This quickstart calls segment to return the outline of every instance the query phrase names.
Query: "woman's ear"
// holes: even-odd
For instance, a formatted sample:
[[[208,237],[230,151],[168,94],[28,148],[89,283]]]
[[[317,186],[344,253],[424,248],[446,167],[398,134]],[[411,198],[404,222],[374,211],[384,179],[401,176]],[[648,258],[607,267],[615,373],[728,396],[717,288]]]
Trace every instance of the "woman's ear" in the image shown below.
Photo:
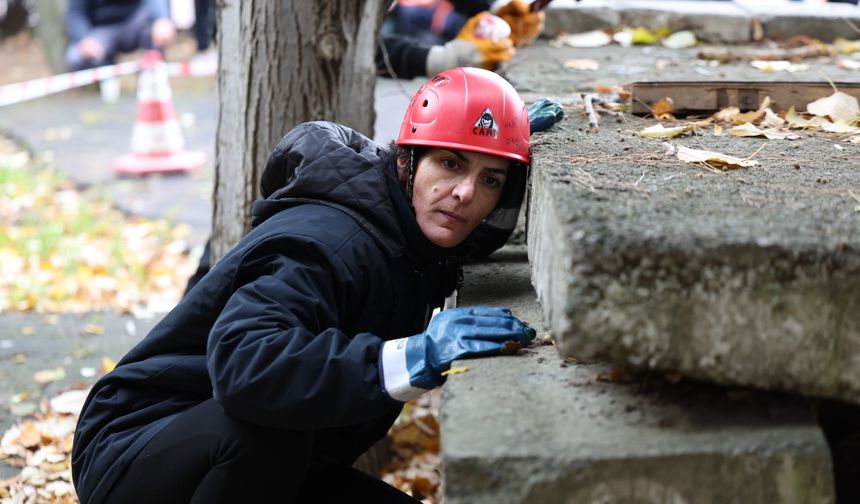
[[[409,156],[407,152],[406,155],[398,155],[396,162],[398,178],[404,183],[408,173]]]

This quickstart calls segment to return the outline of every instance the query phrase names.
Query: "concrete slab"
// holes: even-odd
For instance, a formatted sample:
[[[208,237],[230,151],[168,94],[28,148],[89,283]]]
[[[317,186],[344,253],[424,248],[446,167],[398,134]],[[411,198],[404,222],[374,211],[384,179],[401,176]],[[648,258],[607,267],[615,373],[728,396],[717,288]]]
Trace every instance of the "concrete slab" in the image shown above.
[[[634,117],[603,117],[601,134],[593,136],[577,111],[568,107],[566,120],[552,131],[535,136],[535,168],[529,230],[530,256],[549,328],[566,354],[584,357],[598,354],[635,365],[681,370],[699,378],[860,401],[860,372],[855,364],[860,355],[860,301],[851,291],[857,280],[860,243],[860,217],[848,192],[860,193],[860,178],[856,173],[857,146],[826,135],[792,142],[711,136],[685,138],[673,143],[747,157],[757,151],[761,167],[717,175],[667,156],[661,140],[639,140],[628,131],[646,126]],[[572,104],[596,82],[611,85],[640,80],[767,80],[775,77],[740,63],[713,67],[681,64],[693,55],[663,48],[604,48],[587,51],[538,45],[524,49],[520,62],[508,68],[507,77],[530,99],[548,95]],[[830,64],[812,64],[803,72],[778,74],[778,80],[817,80],[814,73],[823,72],[835,80],[857,81],[857,75]],[[577,72],[564,69],[563,62],[572,57],[593,57],[601,63],[598,72]]]
[[[468,367],[466,373],[450,376],[445,386],[441,411],[442,471],[448,504],[566,503],[620,502],[643,503],[834,503],[829,452],[824,438],[815,423],[808,403],[762,393],[732,391],[685,382],[671,385],[657,377],[651,383],[637,379],[624,383],[598,380],[613,373],[605,364],[564,362],[552,346],[543,346],[522,355],[460,361],[453,365]],[[506,248],[492,257],[492,262],[468,267],[461,301],[511,307],[516,314],[533,323],[538,308],[535,295],[528,283],[528,266],[518,249]]]
[[[703,380],[781,389],[860,402],[860,299],[856,288],[860,275],[860,214],[849,192],[860,188],[855,162],[860,146],[822,137],[805,138],[792,144],[712,135],[672,140],[673,144],[748,157],[758,152],[759,167],[718,174],[680,161],[660,142],[638,139],[625,129],[603,129],[599,135],[585,133],[585,122],[574,115],[562,127],[536,138],[528,238],[533,277],[549,331],[558,339],[563,355],[589,358],[598,355],[637,366],[678,370]],[[644,127],[635,119],[629,119],[632,128]]]
[[[561,33],[576,33],[599,29],[616,28],[620,26],[636,27],[640,26],[655,30],[659,28],[668,28],[673,31],[693,30],[699,39],[706,42],[731,43],[747,42],[751,40],[751,18],[748,12],[729,2],[663,1],[642,2],[632,1],[593,1],[580,3],[570,0],[557,0],[548,7],[544,36],[554,37]]]
[[[769,2],[758,0],[737,1],[733,2],[669,0],[643,2],[634,0],[619,1],[605,0],[587,0],[580,2],[573,0],[555,0],[547,9],[545,36],[554,37],[561,33],[575,33],[598,29],[616,28],[620,26],[641,26],[653,29],[666,27],[674,31],[693,30],[700,41],[718,43],[743,43],[752,41],[754,17],[760,22],[765,36],[778,39],[799,35],[806,35],[828,42],[838,37],[857,39],[858,33],[845,19],[856,22],[860,20],[860,9],[853,5],[841,4],[798,3],[782,0]]]
[[[788,2],[777,7],[756,1],[745,1],[740,6],[752,16],[758,17],[762,25],[764,35],[769,38],[780,39],[801,35],[813,37],[829,43],[839,37],[852,40],[857,39],[860,35],[855,27],[860,21],[860,9],[856,5],[840,3],[817,4]]]

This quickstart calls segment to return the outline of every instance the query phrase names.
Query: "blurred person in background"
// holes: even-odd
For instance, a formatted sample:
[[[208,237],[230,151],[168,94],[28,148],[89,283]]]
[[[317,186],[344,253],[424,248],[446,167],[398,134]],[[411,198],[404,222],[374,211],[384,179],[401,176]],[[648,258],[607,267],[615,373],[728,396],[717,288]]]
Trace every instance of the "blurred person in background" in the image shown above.
[[[448,69],[460,66],[470,66],[495,71],[501,64],[511,60],[517,47],[528,45],[540,34],[544,23],[544,13],[538,9],[532,10],[532,4],[519,0],[496,2],[482,0],[399,0],[387,16],[383,25],[383,46],[376,54],[376,64],[380,74],[395,78],[410,79],[421,76],[431,76]]]
[[[67,34],[70,42],[66,52],[65,63],[71,71],[113,64],[119,53],[130,52],[140,49],[163,49],[173,42],[176,36],[176,28],[170,18],[168,0],[69,0],[66,21]]]

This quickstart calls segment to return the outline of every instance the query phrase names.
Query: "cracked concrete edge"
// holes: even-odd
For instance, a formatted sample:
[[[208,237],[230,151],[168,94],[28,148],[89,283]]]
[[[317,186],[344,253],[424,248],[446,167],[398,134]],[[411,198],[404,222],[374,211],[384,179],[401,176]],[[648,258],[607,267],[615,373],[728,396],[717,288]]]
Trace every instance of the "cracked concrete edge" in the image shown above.
[[[642,237],[612,235],[612,230],[591,231],[591,237],[577,236],[575,221],[585,227],[597,225],[581,215],[544,169],[533,170],[528,243],[533,282],[543,309],[543,322],[558,342],[561,354],[581,358],[603,358],[644,368],[679,371],[688,376],[717,383],[750,386],[860,402],[860,375],[857,371],[856,356],[860,354],[860,303],[853,294],[860,266],[853,258],[830,258],[772,247],[738,244],[729,252],[725,243],[685,250],[683,245],[640,243]]]

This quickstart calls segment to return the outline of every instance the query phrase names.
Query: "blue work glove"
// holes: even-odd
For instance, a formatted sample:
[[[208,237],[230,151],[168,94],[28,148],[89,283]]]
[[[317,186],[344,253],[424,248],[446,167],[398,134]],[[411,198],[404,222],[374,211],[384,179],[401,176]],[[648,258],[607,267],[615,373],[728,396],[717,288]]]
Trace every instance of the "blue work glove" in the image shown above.
[[[528,107],[528,118],[530,126],[530,133],[540,132],[548,129],[561,120],[564,115],[563,109],[560,103],[546,98],[542,98]]]
[[[446,380],[442,373],[449,369],[452,361],[463,358],[498,355],[506,348],[506,342],[514,341],[522,345],[529,343],[536,335],[535,330],[514,317],[508,309],[478,306],[444,310],[433,318],[424,333],[400,339],[385,342],[380,353],[380,371],[383,387],[391,398],[405,402],[442,384]]]

